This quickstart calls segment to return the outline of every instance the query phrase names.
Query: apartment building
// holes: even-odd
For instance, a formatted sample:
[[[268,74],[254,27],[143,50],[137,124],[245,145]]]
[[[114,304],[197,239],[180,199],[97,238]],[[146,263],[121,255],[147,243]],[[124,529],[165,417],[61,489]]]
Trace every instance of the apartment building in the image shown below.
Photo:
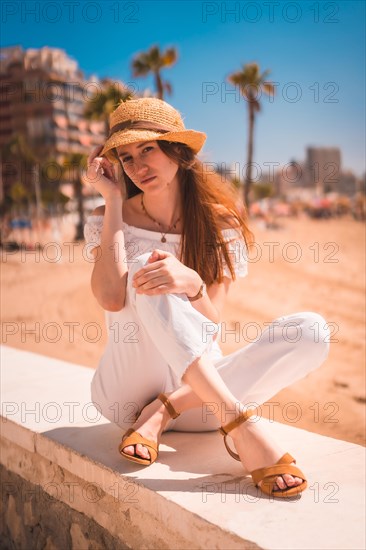
[[[86,101],[95,93],[102,89],[103,84],[96,78],[86,79],[78,67],[77,62],[69,57],[64,50],[45,47],[38,49],[23,49],[20,45],[0,49],[0,148],[3,153],[3,163],[6,155],[6,149],[10,141],[20,135],[26,144],[41,164],[51,159],[61,163],[67,153],[88,154],[93,147],[102,143],[105,138],[106,124],[102,121],[89,121],[85,119],[84,112]],[[15,177],[14,173],[5,170],[4,185],[11,184]]]
[[[293,161],[282,167],[276,170],[274,185],[276,195],[284,195],[301,197],[305,199],[316,195],[320,196],[329,193],[338,193],[343,195],[352,196],[360,189],[360,183],[355,175],[350,171],[343,171],[341,163],[341,153],[338,148],[316,147],[307,147],[305,161],[301,162]]]

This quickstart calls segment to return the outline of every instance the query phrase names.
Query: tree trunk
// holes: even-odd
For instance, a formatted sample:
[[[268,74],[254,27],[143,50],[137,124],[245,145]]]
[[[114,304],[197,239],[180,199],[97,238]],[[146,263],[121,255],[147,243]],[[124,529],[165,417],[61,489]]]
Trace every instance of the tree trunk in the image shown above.
[[[77,199],[78,211],[78,215],[79,219],[76,228],[75,241],[79,241],[84,239],[84,236],[83,232],[85,221],[83,204],[82,183],[79,177],[74,183],[74,189],[75,195]]]
[[[249,125],[248,142],[247,159],[247,163],[246,178],[244,188],[244,203],[249,211],[249,196],[252,184],[252,170],[254,135],[254,103],[252,98],[249,98],[248,108],[249,110]]]
[[[159,71],[156,71],[155,74],[155,83],[158,94],[158,98],[162,100],[164,99],[164,93],[162,81]]]

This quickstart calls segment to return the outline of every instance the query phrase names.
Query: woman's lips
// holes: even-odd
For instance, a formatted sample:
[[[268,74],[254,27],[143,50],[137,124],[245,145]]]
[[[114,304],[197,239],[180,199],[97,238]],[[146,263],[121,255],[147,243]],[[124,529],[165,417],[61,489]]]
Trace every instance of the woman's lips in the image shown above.
[[[141,181],[141,184],[144,184],[148,183],[154,179],[155,179],[155,176],[151,176],[151,177],[145,179]]]

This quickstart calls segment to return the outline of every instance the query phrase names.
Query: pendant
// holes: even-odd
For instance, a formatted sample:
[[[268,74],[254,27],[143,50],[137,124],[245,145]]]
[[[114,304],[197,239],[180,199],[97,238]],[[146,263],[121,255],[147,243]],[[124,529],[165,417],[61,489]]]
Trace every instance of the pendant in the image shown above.
[[[165,243],[166,241],[166,239],[164,235],[163,237],[162,235],[161,242]]]

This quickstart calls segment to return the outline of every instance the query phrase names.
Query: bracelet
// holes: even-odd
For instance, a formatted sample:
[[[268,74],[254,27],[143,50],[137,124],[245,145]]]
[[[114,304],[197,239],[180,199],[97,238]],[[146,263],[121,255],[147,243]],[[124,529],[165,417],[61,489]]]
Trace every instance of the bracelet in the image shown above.
[[[205,295],[206,295],[206,285],[203,281],[198,292],[195,296],[191,297],[187,296],[188,300],[191,302],[193,302],[201,298]]]

